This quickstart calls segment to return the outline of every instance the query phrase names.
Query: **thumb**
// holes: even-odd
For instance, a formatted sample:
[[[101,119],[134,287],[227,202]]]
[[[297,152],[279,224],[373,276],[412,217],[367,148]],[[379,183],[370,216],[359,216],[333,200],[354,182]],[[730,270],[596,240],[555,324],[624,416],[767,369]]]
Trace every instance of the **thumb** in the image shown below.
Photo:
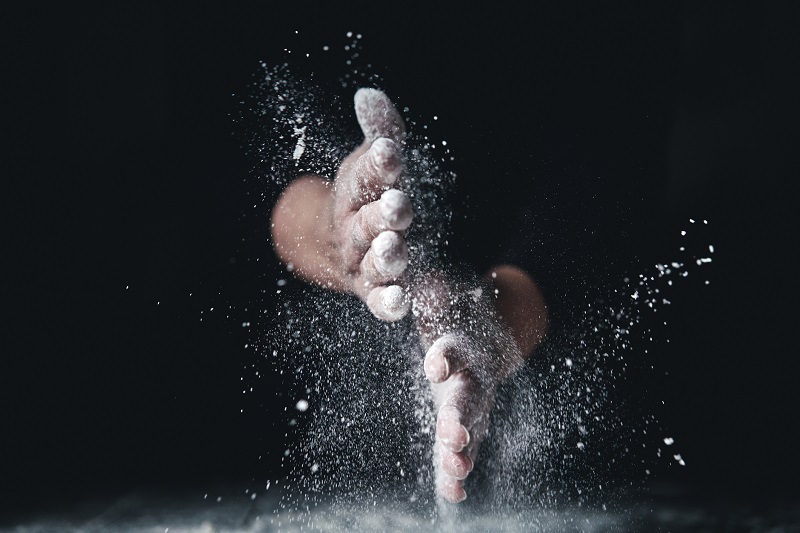
[[[356,116],[366,140],[370,144],[377,138],[384,137],[400,143],[405,139],[405,125],[399,113],[386,94],[379,90],[371,88],[360,88],[355,95],[354,100]]]

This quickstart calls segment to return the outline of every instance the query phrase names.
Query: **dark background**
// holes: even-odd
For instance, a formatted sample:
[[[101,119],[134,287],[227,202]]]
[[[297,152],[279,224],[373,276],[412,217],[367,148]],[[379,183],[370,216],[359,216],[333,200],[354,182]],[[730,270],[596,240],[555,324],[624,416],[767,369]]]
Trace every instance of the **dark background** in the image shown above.
[[[203,491],[221,482],[256,484],[279,474],[284,401],[265,379],[254,394],[241,394],[256,359],[240,322],[252,319],[262,288],[272,291],[279,269],[266,239],[268,206],[252,200],[256,184],[234,120],[261,61],[275,65],[293,57],[285,52],[344,46],[346,31],[362,34],[363,51],[385,76],[387,92],[452,147],[466,219],[458,222],[460,254],[481,266],[499,255],[520,236],[508,230],[520,216],[539,219],[541,278],[552,290],[597,270],[598,285],[671,258],[681,244],[680,229],[693,229],[691,246],[715,245],[716,253],[709,269],[675,290],[667,329],[661,330],[649,356],[657,370],[631,378],[629,396],[666,402],[658,414],[665,433],[675,436],[688,466],[661,471],[658,478],[699,489],[749,495],[795,491],[798,472],[796,307],[794,191],[798,105],[797,9],[790,3],[614,3],[603,7],[561,1],[557,7],[532,6],[523,12],[493,4],[488,11],[449,6],[416,8],[398,4],[374,4],[364,12],[350,6],[233,7],[220,5],[37,7],[4,11],[3,78],[3,330],[0,351],[0,510],[10,512],[140,489],[188,486]],[[342,61],[303,62],[316,69],[320,80],[334,80],[346,71]],[[710,221],[707,227],[689,228],[688,217]]]

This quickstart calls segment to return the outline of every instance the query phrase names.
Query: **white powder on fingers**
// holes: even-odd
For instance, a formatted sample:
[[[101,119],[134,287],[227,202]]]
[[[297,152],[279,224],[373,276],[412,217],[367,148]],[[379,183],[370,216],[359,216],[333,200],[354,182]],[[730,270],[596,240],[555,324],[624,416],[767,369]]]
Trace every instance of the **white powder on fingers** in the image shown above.
[[[384,136],[375,140],[372,144],[369,150],[369,155],[374,166],[379,176],[384,183],[388,185],[394,184],[402,173],[403,169],[402,161],[397,144]]]
[[[401,319],[407,314],[410,307],[409,301],[402,288],[396,285],[392,285],[387,287],[377,287],[372,290],[368,296],[367,301],[367,305],[375,316],[382,320],[393,322]]]
[[[391,231],[383,231],[370,243],[376,269],[383,274],[396,277],[400,275],[406,268],[408,261],[408,249],[404,239],[397,232]]]
[[[396,189],[389,189],[382,194],[379,203],[379,209],[382,217],[387,228],[396,231],[401,231],[408,228],[413,218],[413,211],[411,203],[407,195]]]
[[[392,285],[382,290],[381,295],[381,302],[386,313],[390,320],[396,320],[402,318],[409,310],[410,304],[403,291],[398,285]]]
[[[386,94],[379,90],[371,88],[361,88],[355,93],[354,100],[356,116],[366,139],[370,143],[380,137],[388,137],[400,141],[405,138],[405,125],[400,115]]]

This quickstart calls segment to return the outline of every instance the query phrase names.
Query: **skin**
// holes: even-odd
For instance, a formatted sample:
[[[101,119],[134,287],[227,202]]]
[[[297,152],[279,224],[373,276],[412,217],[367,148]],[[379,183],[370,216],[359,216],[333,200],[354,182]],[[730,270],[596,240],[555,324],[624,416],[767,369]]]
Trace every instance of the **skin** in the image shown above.
[[[372,89],[360,89],[355,96],[355,111],[364,135],[364,142],[342,162],[334,181],[311,175],[297,177],[282,194],[272,211],[272,242],[279,257],[302,280],[334,290],[356,294],[380,320],[395,321],[412,311],[426,355],[423,363],[437,411],[436,436],[434,454],[437,494],[454,504],[465,499],[464,481],[472,470],[479,446],[486,434],[497,387],[525,362],[547,331],[547,310],[541,291],[528,273],[513,265],[496,265],[485,274],[483,291],[476,293],[474,286],[435,270],[424,271],[410,280],[406,271],[407,251],[404,232],[412,222],[409,200],[396,187],[405,172],[403,157],[406,125],[385,93]]]

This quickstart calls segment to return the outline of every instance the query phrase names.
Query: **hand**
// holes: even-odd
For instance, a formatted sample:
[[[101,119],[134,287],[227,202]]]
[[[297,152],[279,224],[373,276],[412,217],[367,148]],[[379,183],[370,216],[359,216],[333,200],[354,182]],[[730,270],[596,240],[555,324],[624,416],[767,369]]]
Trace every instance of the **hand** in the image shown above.
[[[483,288],[477,283],[468,285],[438,273],[432,273],[419,281],[414,290],[414,313],[423,345],[427,350],[424,362],[425,375],[430,382],[437,415],[434,451],[435,479],[437,494],[454,504],[465,499],[464,481],[473,469],[480,445],[487,433],[497,387],[520,367],[541,339],[546,328],[547,312],[541,292],[528,274],[515,266],[501,265],[493,268],[486,274]]]
[[[401,283],[408,260],[408,251],[404,235],[413,217],[410,201],[403,192],[394,187],[406,172],[402,151],[405,136],[405,126],[398,112],[384,93],[374,89],[360,89],[355,96],[356,115],[365,138],[363,144],[345,159],[332,183],[317,177],[303,177],[292,183],[279,200],[273,212],[273,241],[282,260],[293,265],[299,277],[329,288],[353,293],[360,297],[378,318],[389,321],[400,320],[407,312],[411,304]]]

